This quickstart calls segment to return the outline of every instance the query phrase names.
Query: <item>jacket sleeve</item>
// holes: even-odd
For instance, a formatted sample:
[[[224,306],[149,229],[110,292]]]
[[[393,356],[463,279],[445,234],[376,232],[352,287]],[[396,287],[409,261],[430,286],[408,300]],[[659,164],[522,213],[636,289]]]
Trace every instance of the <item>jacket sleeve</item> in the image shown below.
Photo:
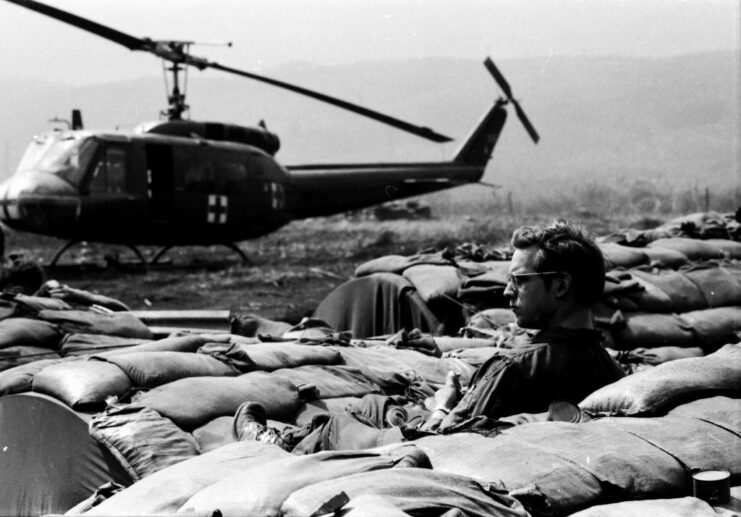
[[[482,416],[493,418],[507,415],[508,408],[512,405],[512,398],[515,397],[522,380],[519,364],[510,357],[497,355],[491,358],[478,369],[466,393],[456,406],[440,425],[440,429],[457,425],[473,417]]]

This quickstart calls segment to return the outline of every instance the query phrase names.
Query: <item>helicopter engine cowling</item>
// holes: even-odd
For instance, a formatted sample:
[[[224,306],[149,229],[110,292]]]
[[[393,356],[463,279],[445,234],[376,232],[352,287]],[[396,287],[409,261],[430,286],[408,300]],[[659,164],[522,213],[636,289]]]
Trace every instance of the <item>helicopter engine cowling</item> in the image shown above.
[[[200,122],[185,120],[171,120],[169,121],[160,121],[142,126],[138,129],[142,132],[193,138],[201,138],[211,140],[235,142],[250,145],[258,148],[273,156],[280,148],[280,138],[275,134],[262,127],[250,127],[231,124],[208,122]]]

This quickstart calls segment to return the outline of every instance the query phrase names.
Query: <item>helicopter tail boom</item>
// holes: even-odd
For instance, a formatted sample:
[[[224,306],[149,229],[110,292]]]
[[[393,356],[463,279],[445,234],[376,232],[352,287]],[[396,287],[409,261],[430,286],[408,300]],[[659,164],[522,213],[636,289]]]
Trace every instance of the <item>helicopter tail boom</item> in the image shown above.
[[[477,125],[457,151],[453,160],[453,163],[464,165],[485,166],[491,156],[507,117],[507,113],[504,107],[505,101],[498,100],[492,107],[480,120]]]

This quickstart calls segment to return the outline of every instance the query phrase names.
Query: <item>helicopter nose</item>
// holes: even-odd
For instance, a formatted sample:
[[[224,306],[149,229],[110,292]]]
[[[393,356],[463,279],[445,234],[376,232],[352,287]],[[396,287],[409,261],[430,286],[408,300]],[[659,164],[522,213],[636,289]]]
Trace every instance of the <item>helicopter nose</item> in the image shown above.
[[[16,220],[20,219],[19,200],[22,194],[32,189],[32,184],[28,178],[18,177],[13,177],[0,184],[0,219],[7,220]]]
[[[53,175],[40,172],[26,172],[22,174],[13,176],[0,184],[0,220],[12,226],[24,225],[38,226],[51,224],[61,216],[61,212],[67,213],[70,205],[75,210],[78,202],[75,189],[63,180]]]

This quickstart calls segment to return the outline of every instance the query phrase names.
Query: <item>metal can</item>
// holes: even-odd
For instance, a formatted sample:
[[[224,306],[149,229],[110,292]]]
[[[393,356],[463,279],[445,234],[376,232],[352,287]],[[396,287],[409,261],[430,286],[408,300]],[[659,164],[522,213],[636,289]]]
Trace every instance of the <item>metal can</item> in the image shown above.
[[[730,500],[730,472],[723,470],[706,470],[697,472],[692,475],[693,481],[693,495],[713,505],[724,504]]]

